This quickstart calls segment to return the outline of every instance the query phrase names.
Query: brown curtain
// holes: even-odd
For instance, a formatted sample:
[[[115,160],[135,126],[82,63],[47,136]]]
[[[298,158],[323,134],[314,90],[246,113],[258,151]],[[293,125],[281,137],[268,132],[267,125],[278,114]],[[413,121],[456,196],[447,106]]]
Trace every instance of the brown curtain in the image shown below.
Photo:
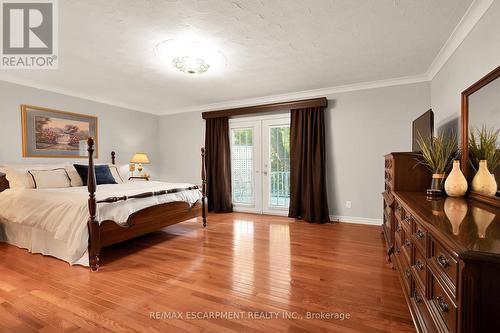
[[[291,135],[290,144],[291,156],[290,154],[291,165],[290,194],[291,198],[289,210],[289,217],[300,218],[306,221],[322,223],[329,222],[329,212],[327,199],[326,182],[326,159],[325,116],[323,107],[314,107],[310,108],[298,109],[291,110]]]
[[[208,205],[208,210],[218,213],[225,212],[232,212],[231,177],[231,169],[229,131],[229,124],[228,117],[222,117],[218,118],[212,118],[206,119],[205,145],[206,151],[207,189]]]

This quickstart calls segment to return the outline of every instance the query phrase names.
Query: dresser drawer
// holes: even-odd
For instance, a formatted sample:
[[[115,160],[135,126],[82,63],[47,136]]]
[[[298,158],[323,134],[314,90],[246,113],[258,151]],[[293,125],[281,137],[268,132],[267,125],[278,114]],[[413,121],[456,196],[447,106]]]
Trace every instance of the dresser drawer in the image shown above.
[[[425,293],[419,288],[415,287],[412,292],[411,299],[414,308],[417,310],[416,319],[419,323],[422,332],[433,333],[438,331],[432,318],[429,311],[429,302],[432,301],[427,301],[425,297]]]
[[[401,255],[401,261],[402,269],[401,274],[402,274],[405,286],[406,293],[409,294],[410,294],[410,292],[412,284],[412,279],[411,268],[408,262],[405,261]]]
[[[456,306],[450,297],[445,291],[443,287],[431,271],[431,301],[434,306],[435,310],[443,320],[450,332],[456,332],[458,316],[457,308]]]
[[[438,270],[437,273],[441,275],[452,293],[455,298],[458,282],[458,276],[459,272],[458,261],[438,242],[431,237],[430,255],[430,259]]]
[[[403,206],[402,209],[400,216],[400,219],[401,223],[406,229],[409,233],[412,229],[411,228],[411,222],[413,219],[413,218],[410,213],[405,210]]]
[[[411,280],[411,268],[410,263],[407,259],[403,251],[403,247],[401,241],[400,235],[405,233],[401,228],[401,233],[396,233],[395,238],[395,255],[397,259],[400,272],[398,273],[402,276],[404,283],[404,287],[407,294],[410,294]]]
[[[397,226],[396,229],[396,231],[394,237],[394,250],[396,254],[400,255],[401,253],[401,228]]]
[[[427,233],[426,229],[422,227],[419,223],[412,219],[413,223],[412,230],[412,239],[416,245],[417,246],[425,253],[426,247],[426,241]]]
[[[418,248],[413,245],[413,252],[412,268],[415,274],[414,274],[416,282],[417,283],[418,283],[422,290],[425,290],[426,280],[426,275],[427,267],[425,257],[421,252],[419,248]]]
[[[405,258],[406,261],[409,265],[411,262],[411,255],[410,257],[411,251],[411,242],[404,228],[402,228],[400,232],[401,236],[401,252]]]

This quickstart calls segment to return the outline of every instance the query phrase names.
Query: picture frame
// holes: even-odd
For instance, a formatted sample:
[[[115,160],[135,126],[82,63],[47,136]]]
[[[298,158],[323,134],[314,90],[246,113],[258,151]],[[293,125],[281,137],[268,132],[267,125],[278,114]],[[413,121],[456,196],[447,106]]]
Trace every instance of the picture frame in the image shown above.
[[[22,149],[23,157],[58,158],[84,158],[88,157],[86,142],[88,137],[93,137],[95,141],[95,158],[98,158],[98,118],[94,116],[62,111],[48,108],[22,104],[21,109],[22,131]]]

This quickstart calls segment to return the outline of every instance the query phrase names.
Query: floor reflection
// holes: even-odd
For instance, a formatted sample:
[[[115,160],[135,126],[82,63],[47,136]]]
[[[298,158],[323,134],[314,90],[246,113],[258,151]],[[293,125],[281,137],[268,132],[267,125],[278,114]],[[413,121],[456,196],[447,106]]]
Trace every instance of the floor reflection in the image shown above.
[[[232,277],[232,291],[235,292],[249,293],[253,294],[255,290],[255,274],[254,231],[254,223],[251,221],[239,220],[235,220],[233,224],[233,254]]]
[[[281,297],[289,300],[291,289],[291,261],[290,238],[290,230],[288,224],[269,224],[269,268],[270,275],[268,280],[269,290],[279,293]]]

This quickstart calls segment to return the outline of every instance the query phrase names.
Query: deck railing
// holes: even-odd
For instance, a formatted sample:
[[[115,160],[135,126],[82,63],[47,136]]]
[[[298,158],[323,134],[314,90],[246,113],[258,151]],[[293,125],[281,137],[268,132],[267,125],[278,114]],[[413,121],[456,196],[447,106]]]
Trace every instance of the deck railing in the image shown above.
[[[284,208],[288,208],[290,197],[290,171],[274,171],[269,173],[270,181],[270,205],[273,207]],[[238,173],[235,176],[233,173],[233,200],[238,203],[248,204],[253,202],[253,197],[250,176],[246,174]]]

